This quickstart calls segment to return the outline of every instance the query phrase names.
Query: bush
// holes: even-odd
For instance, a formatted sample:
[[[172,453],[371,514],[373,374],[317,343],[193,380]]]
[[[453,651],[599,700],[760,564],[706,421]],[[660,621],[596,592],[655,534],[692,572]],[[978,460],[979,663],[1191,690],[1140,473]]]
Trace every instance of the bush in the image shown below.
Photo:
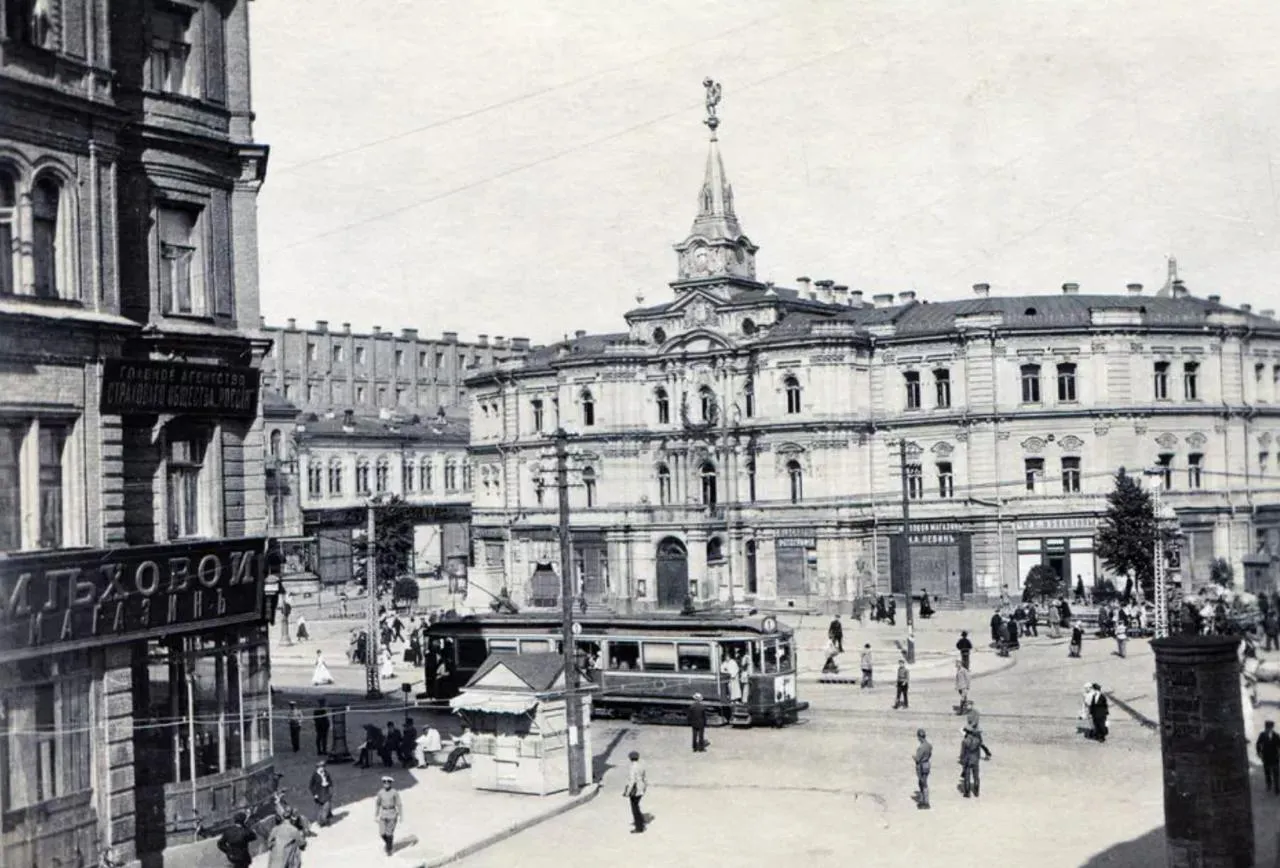
[[[1023,602],[1030,602],[1038,600],[1042,602],[1048,598],[1058,596],[1062,593],[1063,583],[1057,572],[1045,565],[1041,564],[1033,567],[1029,570],[1024,584]]]

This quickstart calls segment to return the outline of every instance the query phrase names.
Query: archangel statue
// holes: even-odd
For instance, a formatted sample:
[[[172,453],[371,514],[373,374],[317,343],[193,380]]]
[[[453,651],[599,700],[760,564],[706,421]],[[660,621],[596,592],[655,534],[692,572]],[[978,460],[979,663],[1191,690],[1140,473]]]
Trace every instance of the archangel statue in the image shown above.
[[[721,99],[721,85],[710,78],[706,78],[703,83],[706,93],[705,101],[707,113],[707,117],[704,123],[712,130],[713,136],[719,123],[717,115],[717,108]]]

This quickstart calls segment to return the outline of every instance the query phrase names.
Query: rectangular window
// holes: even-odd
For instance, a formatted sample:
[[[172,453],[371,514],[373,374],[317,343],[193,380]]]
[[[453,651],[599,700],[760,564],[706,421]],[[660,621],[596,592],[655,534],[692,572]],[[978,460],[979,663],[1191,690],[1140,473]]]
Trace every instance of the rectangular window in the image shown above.
[[[199,58],[198,52],[193,52],[195,30],[192,13],[180,7],[167,4],[156,4],[151,11],[149,66],[149,86],[153,91],[193,97],[201,97]]]
[[[640,645],[639,641],[619,640],[608,640],[609,669],[617,671],[625,671],[636,670],[640,668]]]
[[[552,652],[550,640],[541,639],[533,640],[521,639],[520,644],[520,654],[548,653]]]
[[[480,637],[470,637],[464,636],[458,638],[456,642],[457,650],[457,664],[459,669],[470,670],[478,668],[485,660],[489,653],[484,639]]]
[[[1174,455],[1166,453],[1158,455],[1157,460],[1157,466],[1160,470],[1161,482],[1163,490],[1168,491],[1173,489],[1173,463]]]
[[[387,387],[377,387],[377,405],[380,409],[386,407],[387,395]]]
[[[937,475],[939,495],[942,498],[952,498],[954,495],[954,483],[953,466],[951,462],[939,462],[937,465]]]
[[[429,460],[424,460],[419,466],[419,471],[420,487],[423,492],[431,492],[433,488],[433,475],[432,468],[433,466]]]
[[[395,402],[397,406],[404,406],[408,403],[406,399],[407,393],[406,387],[397,387],[395,391]]]
[[[308,342],[307,347],[307,357],[308,361],[314,362],[318,360],[318,344],[314,342]]]
[[[1063,492],[1067,494],[1079,493],[1081,489],[1081,458],[1072,456],[1061,458],[1062,482]]]
[[[1169,400],[1169,377],[1170,363],[1166,361],[1159,361],[1154,363],[1153,374],[1153,392],[1155,400]]]
[[[1260,476],[1266,476],[1269,470],[1270,460],[1270,456],[1268,451],[1260,451],[1258,454],[1258,470]]]
[[[364,365],[366,362],[366,348],[363,346],[357,346],[355,352],[355,360],[358,365]]]
[[[407,458],[402,461],[402,490],[404,494],[413,493],[415,489],[415,475],[416,465],[412,458]]]
[[[1024,463],[1025,487],[1027,492],[1034,493],[1038,493],[1040,481],[1043,476],[1044,468],[1044,458],[1025,458]]]
[[[0,423],[0,551],[14,551],[22,548],[21,529],[21,495],[23,475],[21,471],[21,449],[25,433],[29,426],[21,423]]]
[[[308,404],[315,404],[319,402],[319,388],[315,385],[307,385],[306,398]]]
[[[196,433],[182,433],[168,440],[167,484],[169,536],[172,540],[201,535],[201,487],[203,463],[205,458],[206,438]]]
[[[44,682],[0,691],[0,803],[6,811],[32,807],[57,798],[86,791],[91,787],[92,749],[91,678],[74,669],[63,674],[58,668],[64,660],[76,658],[57,657],[57,662],[41,661],[35,672]]]
[[[1057,365],[1057,400],[1064,403],[1077,402],[1076,378],[1076,365],[1072,363],[1065,363]]]
[[[952,403],[951,390],[951,383],[949,370],[945,369],[939,369],[934,371],[936,406],[939,408],[950,408]]]
[[[921,385],[919,372],[913,371],[904,373],[906,409],[910,410],[921,408]]]
[[[428,353],[424,351],[420,351],[418,354],[418,366],[419,370],[425,370],[428,365]]]
[[[355,390],[356,398],[356,403],[361,404],[365,403],[366,397],[366,387],[362,386],[357,386]]]
[[[160,292],[165,312],[198,316],[207,315],[208,307],[205,288],[207,284],[202,239],[201,209],[174,205],[163,205],[158,210]]]
[[[63,476],[62,467],[63,453],[68,432],[65,427],[42,423],[39,427],[39,486],[40,548],[60,548],[63,543]]]
[[[337,344],[332,347],[332,363],[339,364],[343,362],[345,357],[345,349],[343,345]]]
[[[307,467],[308,481],[308,495],[313,498],[321,496],[323,490],[324,474],[324,469],[322,465],[318,463],[309,462]]]
[[[405,354],[403,350],[397,349],[394,356],[395,360],[395,364],[397,368],[403,368],[405,364]]]
[[[518,640],[511,638],[494,638],[489,640],[489,653],[518,653]]]
[[[443,352],[435,352],[434,367],[437,374],[437,378],[442,375],[445,362]]]
[[[755,414],[755,400],[754,385],[748,382],[744,392],[744,416],[751,419]]]
[[[1187,463],[1188,481],[1188,487],[1196,491],[1202,487],[1203,463],[1203,454],[1194,453],[1188,455]]]
[[[677,667],[677,657],[674,643],[662,642],[644,642],[642,647],[643,651],[643,667],[645,671],[655,671],[659,672],[676,671]]]
[[[922,498],[924,493],[922,471],[921,465],[917,464],[912,464],[907,466],[908,497],[912,500],[917,500]]]
[[[542,400],[534,399],[531,403],[533,418],[533,432],[540,433],[543,431],[544,421],[544,406]]]
[[[335,459],[329,464],[328,471],[328,492],[330,496],[338,496],[342,494],[343,484],[343,471],[341,462]]]
[[[1199,400],[1198,389],[1198,374],[1199,364],[1195,362],[1188,362],[1183,364],[1183,374],[1184,398],[1189,401]]]
[[[1041,370],[1039,365],[1030,364],[1021,366],[1020,370],[1021,384],[1021,397],[1022,403],[1036,404],[1041,402],[1040,387],[1040,378]]]
[[[680,671],[691,672],[712,672],[712,652],[710,644],[700,643],[682,643],[678,644],[678,667]]]
[[[8,295],[16,293],[15,274],[15,263],[17,259],[17,253],[14,242],[16,236],[17,210],[16,185],[13,177],[9,172],[0,170],[0,295]]]

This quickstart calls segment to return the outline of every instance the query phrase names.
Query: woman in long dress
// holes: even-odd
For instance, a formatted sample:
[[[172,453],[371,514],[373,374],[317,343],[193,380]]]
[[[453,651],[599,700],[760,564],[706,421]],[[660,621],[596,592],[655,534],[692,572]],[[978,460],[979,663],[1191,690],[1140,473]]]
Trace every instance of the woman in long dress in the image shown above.
[[[312,683],[315,686],[327,685],[335,682],[325,662],[322,651],[317,648]]]
[[[383,645],[379,653],[380,677],[383,679],[393,678],[395,674],[394,661],[389,646]]]

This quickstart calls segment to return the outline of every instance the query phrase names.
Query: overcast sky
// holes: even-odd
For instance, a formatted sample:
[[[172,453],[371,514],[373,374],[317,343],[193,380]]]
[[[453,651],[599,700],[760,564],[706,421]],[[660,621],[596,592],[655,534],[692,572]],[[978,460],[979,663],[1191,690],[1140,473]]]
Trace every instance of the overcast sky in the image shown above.
[[[273,324],[290,317],[371,326],[552,339],[577,330],[618,331],[627,308],[668,300],[677,262],[671,247],[691,230],[706,154],[702,78],[723,82],[721,147],[743,229],[758,246],[759,278],[792,287],[796,276],[835,280],[868,293],[913,289],[932,301],[967,296],[974,282],[990,282],[994,294],[1057,292],[1064,281],[1080,282],[1083,292],[1121,292],[1128,281],[1159,287],[1172,252],[1192,293],[1280,308],[1280,5],[1273,0],[1025,0],[804,2],[800,0],[647,0],[611,4],[593,0],[263,0],[251,5],[256,136],[273,150],[259,211],[263,312]]]

